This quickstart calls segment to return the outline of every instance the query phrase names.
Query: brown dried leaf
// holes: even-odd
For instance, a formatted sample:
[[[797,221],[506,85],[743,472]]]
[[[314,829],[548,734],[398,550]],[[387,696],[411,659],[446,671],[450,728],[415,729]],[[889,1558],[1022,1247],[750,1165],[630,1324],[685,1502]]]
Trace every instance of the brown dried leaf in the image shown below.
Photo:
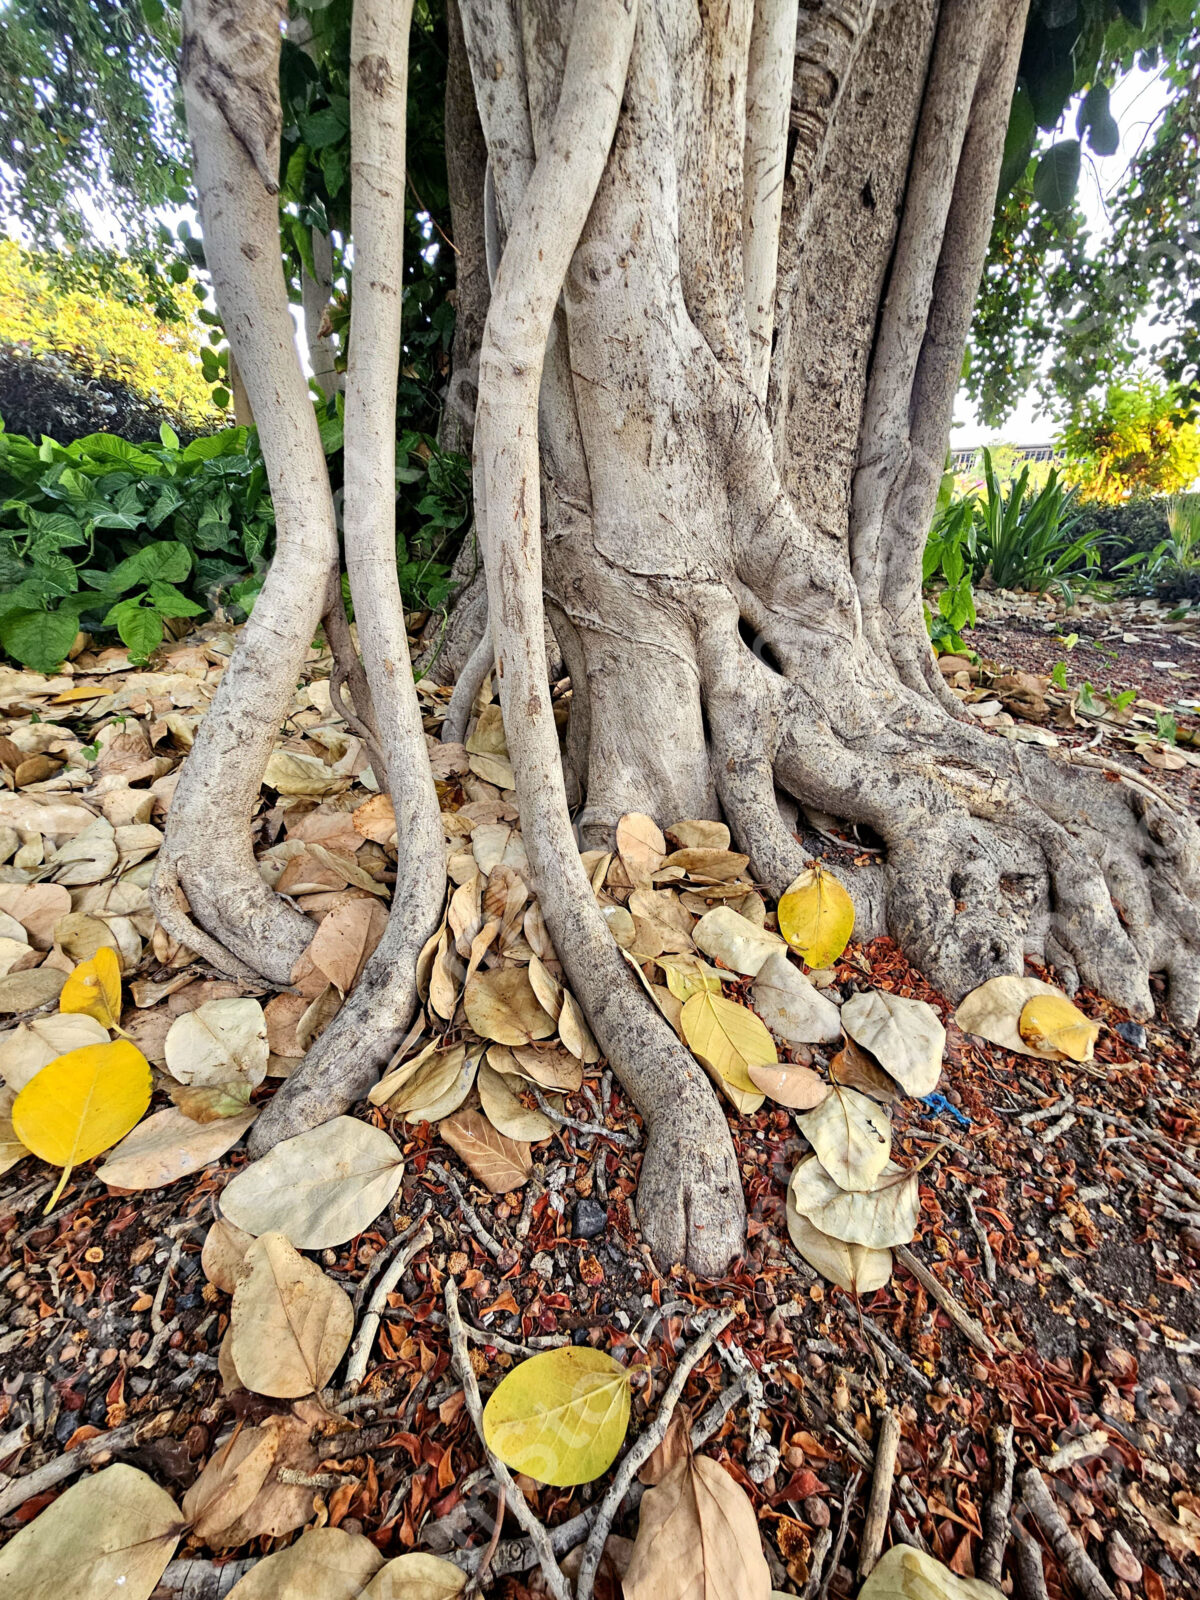
[[[468,1020],[472,1028],[481,1038],[510,1046],[526,1046],[537,1040],[551,1037],[556,1031],[555,1019],[548,1014],[538,1000],[525,968],[475,972],[466,985],[464,1003]]]
[[[768,1600],[772,1591],[770,1573],[763,1554],[755,1511],[745,1491],[714,1460],[701,1457],[680,1460],[657,1486],[648,1490],[642,1498],[637,1537],[623,1584],[625,1600]]]
[[[328,1382],[346,1350],[354,1328],[354,1312],[349,1296],[311,1261],[301,1256],[282,1233],[265,1233],[248,1248],[233,1296],[231,1319],[231,1353],[240,1380],[253,1392],[277,1398],[296,1398],[322,1389]]]
[[[666,856],[666,842],[661,831],[650,816],[638,813],[629,813],[620,818],[616,827],[616,845],[622,861],[633,884],[647,882],[661,867]]]
[[[513,1140],[500,1133],[481,1112],[460,1111],[438,1124],[438,1132],[463,1160],[478,1179],[493,1193],[503,1193],[524,1186],[533,1168],[529,1142]]]

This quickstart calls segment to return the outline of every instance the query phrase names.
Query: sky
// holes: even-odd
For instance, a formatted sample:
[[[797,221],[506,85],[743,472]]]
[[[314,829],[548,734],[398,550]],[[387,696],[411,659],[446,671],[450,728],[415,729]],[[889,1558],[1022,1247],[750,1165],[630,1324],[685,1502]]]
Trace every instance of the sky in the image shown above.
[[[1101,248],[1108,232],[1106,198],[1119,188],[1129,165],[1168,98],[1159,75],[1136,68],[1119,80],[1111,93],[1111,109],[1120,129],[1121,139],[1118,150],[1110,157],[1099,158],[1084,147],[1079,195],[1094,246]],[[966,393],[959,393],[950,445],[956,450],[994,443],[1029,444],[1053,443],[1057,424],[1038,395],[1029,396],[998,430],[982,426]],[[1142,321],[1135,330],[1144,346],[1152,342],[1149,321]],[[1064,119],[1064,138],[1074,135],[1075,102]]]

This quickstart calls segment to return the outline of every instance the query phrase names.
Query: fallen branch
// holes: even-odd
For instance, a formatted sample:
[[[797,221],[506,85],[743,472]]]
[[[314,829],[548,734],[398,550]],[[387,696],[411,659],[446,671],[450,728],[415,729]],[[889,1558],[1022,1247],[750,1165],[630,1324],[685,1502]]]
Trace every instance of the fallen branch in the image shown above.
[[[394,1258],[380,1278],[372,1295],[359,1329],[351,1345],[347,1369],[345,1392],[355,1394],[363,1382],[386,1300],[415,1257],[433,1242],[433,1230],[425,1220],[408,1244]],[[425,1217],[431,1208],[431,1204],[426,1206]]]
[[[174,1410],[166,1410],[154,1417],[124,1424],[86,1441],[73,1450],[64,1452],[0,1490],[0,1518],[5,1517],[31,1499],[53,1488],[104,1457],[125,1452],[149,1440],[162,1437],[168,1430],[175,1415]]]
[[[993,1461],[992,1487],[984,1511],[982,1544],[977,1565],[979,1578],[996,1589],[1000,1588],[1004,1553],[1008,1542],[1015,1464],[1013,1424],[992,1429]]]
[[[463,1384],[467,1408],[493,1473],[505,1492],[506,1500],[531,1542],[551,1594],[555,1600],[572,1600],[571,1586],[559,1565],[546,1528],[533,1513],[507,1467],[489,1448],[484,1437],[481,1400],[476,1376],[469,1357],[466,1335],[459,1308],[457,1285],[453,1277],[448,1275],[444,1291],[447,1320],[454,1365]]]
[[[503,1248],[487,1230],[476,1211],[467,1200],[461,1187],[452,1173],[441,1165],[431,1160],[425,1170],[432,1172],[443,1181],[452,1192],[470,1231],[490,1256],[497,1261],[504,1252]]]
[[[933,1386],[931,1380],[919,1370],[905,1351],[866,1313],[860,1310],[864,1330],[868,1338],[872,1341],[898,1365],[904,1369],[915,1384],[925,1393],[931,1392]]]
[[[857,1496],[862,1477],[862,1470],[856,1470],[845,1488],[837,1533],[826,1571],[818,1592],[818,1600],[825,1600],[833,1577],[837,1570],[848,1533],[850,1515]]]
[[[637,1472],[665,1437],[669,1423],[690,1374],[718,1337],[735,1318],[731,1308],[718,1315],[701,1333],[680,1359],[660,1403],[654,1422],[641,1434],[622,1459],[610,1487],[601,1503],[582,1556],[577,1582],[577,1600],[590,1600],[602,1553],[614,1520]]]
[[[1023,1474],[1021,1482],[1022,1500],[1034,1518],[1075,1588],[1087,1600],[1116,1600],[1113,1592],[1094,1563],[1063,1519],[1043,1478],[1036,1468],[1029,1467]]]
[[[536,1085],[530,1085],[531,1091],[540,1110],[548,1119],[557,1125],[585,1134],[608,1139],[623,1148],[634,1148],[641,1142],[637,1138],[617,1130],[610,1129],[601,1124],[588,1122],[569,1116],[554,1109],[540,1092]]]
[[[1041,1551],[1036,1541],[1018,1525],[1015,1530],[1016,1571],[1024,1600],[1049,1600],[1045,1579]]]
[[[990,1360],[995,1360],[996,1352],[991,1340],[981,1325],[960,1304],[940,1280],[905,1246],[898,1246],[894,1252],[896,1258],[929,1293],[968,1342]]]
[[[862,1582],[870,1575],[881,1555],[890,1507],[896,1459],[901,1430],[901,1419],[898,1411],[889,1408],[883,1413],[875,1453],[875,1464],[870,1497],[860,1545],[858,1576]]]

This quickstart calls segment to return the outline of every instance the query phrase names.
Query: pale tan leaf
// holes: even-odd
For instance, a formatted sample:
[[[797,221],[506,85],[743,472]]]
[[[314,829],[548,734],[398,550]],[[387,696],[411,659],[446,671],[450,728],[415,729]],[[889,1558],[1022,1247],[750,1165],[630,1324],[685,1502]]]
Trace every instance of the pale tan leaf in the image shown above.
[[[577,1092],[581,1085],[583,1076],[581,1062],[557,1044],[540,1046],[517,1046],[512,1049],[513,1058],[522,1072],[541,1087],[565,1093]]]
[[[11,973],[0,978],[0,1014],[17,1014],[36,1009],[57,999],[68,975],[58,967],[43,965],[36,968]]]
[[[364,1587],[383,1564],[383,1557],[367,1538],[335,1528],[328,1527],[306,1530],[295,1543],[276,1554],[258,1561],[228,1593],[226,1600],[360,1600]]]
[[[74,886],[97,883],[108,876],[117,866],[119,854],[113,826],[102,816],[92,821],[84,831],[63,842],[47,862],[47,874],[63,885]]]
[[[523,841],[517,829],[509,823],[480,823],[471,833],[471,849],[479,870],[486,876],[500,863],[511,866],[528,882],[530,869]]]
[[[81,1600],[110,1595],[126,1600],[150,1600],[187,1524],[169,1495],[143,1472],[120,1462],[79,1480],[12,1536],[0,1552],[0,1593],[14,1600]]]
[[[291,1058],[301,1058],[305,1052],[297,1036],[297,1025],[308,1007],[309,1001],[307,997],[284,992],[273,996],[264,1008],[264,1017],[270,1054]]]
[[[420,1073],[420,1082],[416,1077],[393,1099],[392,1108],[397,1111],[402,1106],[405,1120],[410,1125],[426,1122],[436,1122],[456,1111],[464,1103],[474,1086],[480,1057],[478,1045],[468,1054],[465,1046],[451,1047],[464,1053],[456,1071],[451,1077],[445,1067],[438,1067],[439,1079],[433,1082],[434,1060]]]
[[[240,1141],[258,1115],[257,1107],[205,1123],[194,1121],[176,1106],[156,1112],[137,1125],[109,1154],[96,1175],[111,1187],[131,1190],[154,1189],[166,1186],[217,1161]]]
[[[550,1037],[556,1032],[556,1023],[538,1001],[525,968],[512,968],[485,972],[476,972],[467,984],[464,994],[464,1003],[468,1020],[475,1033],[484,1039],[511,1046],[521,1046]]]
[[[236,1080],[230,1083],[205,1086],[185,1086],[172,1081],[164,1085],[174,1105],[190,1120],[201,1125],[241,1116],[249,1107],[251,1087],[245,1080]]]
[[[69,914],[72,908],[69,889],[60,884],[41,883],[35,884],[6,884],[0,884],[0,909],[17,920],[26,930],[30,942],[36,949],[49,950],[53,943],[53,929],[60,919]]]
[[[782,1062],[775,1065],[748,1065],[747,1073],[755,1087],[777,1104],[803,1111],[810,1111],[821,1104],[830,1093],[830,1087],[813,1068]]]
[[[223,1083],[241,1078],[256,1087],[266,1075],[269,1053],[266,1024],[261,1003],[249,997],[211,1000],[177,1018],[167,1034],[165,1052],[167,1069],[180,1083],[200,1085]]]
[[[747,855],[726,849],[716,849],[700,847],[689,847],[677,850],[668,856],[662,865],[666,868],[679,868],[694,881],[702,883],[735,881],[744,872],[750,860]]]
[[[815,1155],[802,1160],[792,1174],[788,1193],[795,1210],[821,1231],[843,1241],[881,1249],[909,1243],[914,1238],[919,1210],[919,1180],[917,1171],[908,1172],[889,1161],[873,1189],[868,1191],[845,1191],[829,1175]]]
[[[247,1250],[254,1241],[252,1235],[238,1228],[224,1218],[218,1216],[210,1226],[201,1251],[201,1266],[208,1281],[225,1293],[232,1294]]]
[[[847,1190],[868,1190],[873,1188],[889,1159],[891,1146],[891,1125],[886,1111],[872,1100],[853,1089],[836,1087],[812,1110],[796,1120],[826,1171],[840,1188]]]
[[[425,1552],[410,1552],[389,1561],[374,1577],[363,1592],[362,1600],[453,1600],[463,1592],[468,1581],[466,1573],[451,1563]]]
[[[787,1229],[793,1245],[809,1264],[825,1278],[850,1293],[869,1294],[882,1287],[889,1281],[893,1268],[891,1249],[872,1249],[859,1244],[850,1244],[823,1233],[796,1210],[789,1190],[786,1205]]]
[[[637,1537],[622,1587],[625,1600],[769,1600],[772,1586],[753,1507],[744,1490],[717,1463],[704,1457],[681,1460],[657,1486],[647,1490],[641,1502]]]
[[[628,909],[633,919],[635,950],[647,957],[656,957],[662,954],[690,953],[694,951],[692,934],[695,918],[681,903],[677,894],[670,890],[656,890],[641,888],[633,891],[629,896]]]
[[[435,950],[429,978],[429,1003],[436,1014],[446,1021],[451,1020],[457,1008],[463,969],[451,944],[450,930],[447,926],[442,932]]]
[[[889,1549],[875,1567],[859,1592],[858,1600],[995,1600],[997,1590],[981,1580],[959,1577],[929,1554],[904,1544],[896,1544]]]
[[[693,939],[698,948],[711,958],[722,962],[724,966],[743,975],[756,976],[770,955],[787,949],[781,939],[756,926],[728,907],[723,905],[714,908],[701,917],[693,930]]]
[[[529,963],[528,973],[531,986],[539,1003],[547,1014],[556,1020],[560,1017],[563,1004],[563,989],[557,978],[549,971],[541,959],[535,954]]]
[[[278,1144],[232,1179],[221,1195],[221,1213],[234,1224],[255,1236],[279,1230],[299,1249],[320,1249],[340,1245],[359,1233],[378,1217],[396,1195],[404,1172],[400,1151],[388,1134],[353,1117],[342,1116]]]
[[[450,899],[447,909],[447,920],[450,931],[453,935],[457,953],[465,959],[469,957],[473,940],[483,926],[482,875],[476,872],[467,882],[456,887]]]
[[[876,990],[853,994],[841,1008],[842,1024],[847,1034],[872,1054],[908,1095],[919,1098],[932,1094],[940,1078],[946,1039],[945,1030],[933,1008],[923,1001]]]
[[[477,1085],[483,1110],[489,1120],[499,1132],[511,1139],[535,1144],[554,1136],[556,1126],[539,1110],[525,1106],[511,1088],[504,1075],[493,1068],[486,1061],[479,1064]]]
[[[974,1034],[1013,1052],[1049,1060],[1059,1059],[1057,1052],[1045,1050],[1022,1039],[1019,1029],[1019,1018],[1027,1002],[1036,995],[1061,996],[1061,991],[1033,977],[1005,975],[987,981],[965,997],[956,1010],[954,1020],[963,1032]]]
[[[477,1178],[493,1193],[504,1193],[526,1184],[532,1168],[532,1159],[528,1142],[506,1138],[480,1112],[460,1111],[437,1124],[440,1135],[459,1155]]]
[[[333,911],[322,920],[306,952],[310,960],[343,995],[349,993],[357,982],[367,961],[380,941],[387,926],[387,911],[374,899],[355,898]]]
[[[335,987],[328,983],[316,997],[312,999],[296,1025],[296,1037],[303,1054],[307,1051],[341,1009],[342,999]]]
[[[354,1328],[354,1311],[349,1296],[311,1261],[300,1255],[283,1234],[272,1231],[259,1237],[247,1250],[233,1293],[231,1316],[231,1352],[239,1378],[251,1391],[274,1398],[297,1398],[325,1387],[348,1347]]]
[[[354,829],[365,838],[382,845],[387,844],[396,837],[396,823],[393,805],[389,795],[377,794],[353,811],[351,818]]]
[[[633,884],[646,883],[661,867],[666,855],[666,842],[661,831],[650,816],[638,813],[629,813],[619,819],[616,826],[616,846]]]
[[[237,1549],[256,1537],[278,1538],[303,1525],[313,1514],[313,1487],[279,1482],[280,1469],[310,1474],[319,1466],[320,1452],[310,1444],[311,1424],[294,1416],[280,1415],[266,1417],[260,1426],[244,1428],[217,1449],[183,1499],[183,1511],[192,1523],[192,1537],[216,1550]]]
[[[678,849],[699,849],[728,850],[731,841],[729,828],[722,822],[700,819],[678,821],[666,830],[667,839]]]
[[[109,1033],[96,1018],[81,1012],[33,1018],[0,1038],[0,1072],[9,1088],[19,1091],[44,1067],[59,1056],[88,1045],[108,1043]]]
[[[689,1435],[692,1421],[687,1407],[680,1405],[671,1416],[665,1435],[642,1466],[637,1475],[640,1482],[649,1486],[657,1485],[681,1462],[686,1460],[693,1454]]]
[[[836,1005],[820,993],[789,957],[786,949],[780,947],[769,954],[759,969],[751,994],[754,1009],[775,1036],[791,1043],[826,1043],[838,1039],[842,1031],[841,1013]]]
[[[601,1053],[578,1003],[568,990],[563,990],[562,995],[562,1006],[558,1021],[559,1038],[570,1053],[585,1064],[593,1064],[599,1060]]]
[[[17,1089],[3,1086],[0,1090],[0,1174],[6,1172],[30,1153],[27,1148],[16,1135],[12,1119],[12,1108],[16,1097]]]
[[[350,786],[350,777],[340,775],[318,757],[295,751],[277,749],[272,752],[263,774],[262,784],[285,796],[325,797],[343,792]]]

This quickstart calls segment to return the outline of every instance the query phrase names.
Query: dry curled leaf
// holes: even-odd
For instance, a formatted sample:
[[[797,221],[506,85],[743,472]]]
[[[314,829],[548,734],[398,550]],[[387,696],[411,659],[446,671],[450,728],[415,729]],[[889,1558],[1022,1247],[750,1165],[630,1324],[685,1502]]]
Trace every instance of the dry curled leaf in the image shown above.
[[[447,1144],[458,1154],[478,1179],[493,1193],[505,1193],[526,1184],[532,1168],[532,1160],[528,1141],[509,1138],[492,1125],[482,1113],[471,1111],[458,1111],[438,1124],[438,1131]]]
[[[891,1249],[877,1249],[836,1239],[824,1233],[795,1209],[789,1188],[786,1205],[786,1219],[789,1236],[796,1249],[813,1268],[831,1282],[851,1293],[868,1294],[882,1287],[889,1281],[894,1266]]]
[[[279,1415],[266,1417],[260,1426],[243,1428],[214,1452],[200,1475],[184,1496],[182,1508],[192,1525],[192,1538],[218,1550],[235,1549],[258,1537],[281,1537],[306,1523],[313,1514],[313,1487],[279,1482],[280,1468],[311,1475],[320,1463],[320,1453],[310,1444],[311,1424],[293,1416]]]
[[[783,1062],[775,1065],[748,1065],[747,1071],[748,1076],[757,1089],[777,1104],[803,1111],[809,1111],[821,1104],[830,1093],[830,1086],[810,1067]]]
[[[759,927],[727,905],[714,908],[701,917],[693,929],[693,938],[697,947],[712,959],[719,960],[728,968],[743,975],[756,976],[772,953],[784,950],[783,942],[776,936]]]
[[[859,1045],[870,1052],[909,1096],[924,1097],[933,1092],[941,1075],[946,1036],[945,1030],[933,1008],[923,1001],[877,990],[855,993],[842,1005],[841,1016],[846,1033]]]
[[[645,814],[629,813],[619,819],[616,828],[617,849],[633,884],[645,883],[661,868],[667,852],[666,842],[661,831],[651,817]]]
[[[497,1071],[485,1061],[479,1064],[477,1083],[481,1104],[488,1119],[505,1137],[534,1144],[552,1137],[556,1126],[539,1110],[525,1106],[510,1086],[505,1075]]]
[[[254,1239],[252,1235],[238,1228],[224,1218],[218,1217],[209,1228],[201,1252],[201,1266],[208,1281],[225,1293],[232,1294],[246,1253]]]
[[[280,1232],[264,1233],[247,1249],[233,1294],[231,1317],[231,1354],[239,1378],[250,1391],[275,1398],[297,1398],[325,1387],[344,1354],[354,1330],[354,1313],[350,1297],[312,1262],[302,1256]]]
[[[655,1488],[648,1489],[641,1502],[637,1537],[622,1587],[626,1600],[769,1600],[772,1588],[770,1574],[762,1549],[756,1515],[746,1492],[719,1464],[704,1457],[682,1459]]]
[[[845,1191],[835,1182],[815,1156],[802,1160],[793,1172],[787,1195],[796,1212],[824,1233],[841,1241],[880,1250],[912,1242],[919,1212],[919,1174],[905,1171],[889,1160],[871,1191]]]

